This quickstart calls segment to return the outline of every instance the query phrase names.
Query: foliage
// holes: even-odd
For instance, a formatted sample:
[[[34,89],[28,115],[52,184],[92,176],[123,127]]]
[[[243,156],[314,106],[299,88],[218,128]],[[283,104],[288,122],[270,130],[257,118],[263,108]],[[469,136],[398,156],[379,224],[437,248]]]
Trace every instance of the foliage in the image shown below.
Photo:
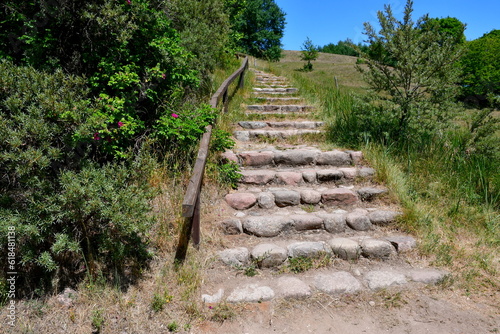
[[[0,117],[2,124],[0,135],[7,139],[0,144],[0,184],[3,191],[0,198],[0,217],[1,243],[6,243],[7,228],[15,226],[19,259],[19,271],[24,272],[18,284],[18,295],[38,289],[43,290],[51,288],[52,278],[57,278],[62,286],[80,278],[87,268],[93,274],[97,273],[99,268],[113,268],[117,280],[126,266],[143,264],[147,257],[145,235],[152,223],[149,201],[153,194],[146,180],[153,161],[142,154],[128,164],[107,164],[99,166],[91,162],[96,148],[91,141],[81,141],[77,134],[86,131],[88,116],[93,112],[93,106],[86,97],[87,91],[81,78],[65,75],[60,70],[52,74],[38,72],[31,68],[17,67],[4,60],[0,65],[0,69],[3,74],[0,80]],[[5,250],[0,250],[0,256],[5,259]]]
[[[155,126],[155,133],[160,144],[165,148],[169,146],[176,147],[182,150],[186,150],[203,135],[206,126],[214,122],[218,111],[207,105],[203,105],[193,111],[176,114],[177,113],[166,114],[160,117]]]
[[[86,138],[98,137],[102,140],[100,146],[106,152],[118,157],[124,157],[129,147],[134,147],[143,135],[149,131],[162,113],[162,105],[168,100],[171,107],[185,95],[186,88],[196,86],[198,82],[197,73],[189,67],[192,55],[183,48],[178,34],[172,27],[167,16],[154,6],[165,5],[163,1],[136,0],[131,2],[110,0],[78,2],[74,0],[64,0],[59,4],[55,2],[31,2],[19,4],[9,1],[3,5],[2,23],[13,27],[17,35],[10,36],[15,48],[7,48],[2,51],[20,64],[29,64],[38,69],[53,70],[61,67],[66,72],[88,77],[94,96],[100,98],[101,104],[92,116],[93,130]],[[7,45],[5,41],[1,45]]]
[[[354,48],[352,47],[353,41],[348,40],[344,41],[339,41],[337,44],[331,43],[318,48],[319,52],[329,53],[342,55],[355,56],[359,56],[359,52]],[[358,43],[357,48],[368,54],[368,46]]]
[[[237,16],[233,18],[233,29],[240,35],[236,45],[241,51],[253,56],[266,59],[272,61],[278,61],[281,57],[281,39],[283,36],[285,24],[285,14],[273,0],[246,0],[246,5]]]
[[[466,96],[471,95],[480,95],[485,96],[489,94],[500,95],[500,30],[493,30],[480,38],[467,43],[467,51],[462,60],[462,64],[465,75],[463,82],[463,90],[462,95]]]
[[[172,21],[172,25],[180,33],[180,42],[183,47],[194,55],[190,62],[190,67],[201,73],[203,81],[203,88],[210,87],[210,74],[214,71],[217,66],[223,66],[227,62],[228,52],[232,51],[229,44],[230,28],[229,15],[225,9],[226,1],[220,0],[208,0],[204,1],[192,0],[173,0],[168,2],[166,9],[168,14]]]
[[[447,17],[445,18],[430,18],[426,21],[421,24],[420,28],[424,31],[433,30],[439,32],[442,38],[441,45],[445,39],[451,39],[451,42],[455,44],[464,44],[466,40],[464,32],[466,28],[466,25],[456,18]]]
[[[316,60],[318,56],[318,50],[317,48],[307,36],[306,40],[303,44],[302,49],[301,60],[303,61],[307,61],[303,68],[306,71],[311,71],[313,70],[313,66],[311,62],[312,61]]]
[[[418,28],[422,23],[428,21],[428,15],[424,16],[415,23],[412,19],[413,1],[408,0],[405,7],[403,21],[398,21],[394,16],[390,6],[385,6],[385,12],[378,11],[378,16],[381,29],[378,33],[369,23],[365,23],[365,29],[370,45],[379,45],[387,54],[382,53],[375,58],[365,53],[361,53],[367,64],[367,68],[358,66],[371,88],[380,93],[388,94],[388,99],[398,107],[392,110],[397,120],[396,139],[409,139],[415,135],[425,135],[431,133],[450,117],[451,104],[458,88],[454,85],[458,80],[458,69],[455,63],[459,60],[461,53],[458,47],[449,40],[442,41],[441,35],[434,30],[424,31]],[[394,60],[394,66],[386,65],[390,60]]]

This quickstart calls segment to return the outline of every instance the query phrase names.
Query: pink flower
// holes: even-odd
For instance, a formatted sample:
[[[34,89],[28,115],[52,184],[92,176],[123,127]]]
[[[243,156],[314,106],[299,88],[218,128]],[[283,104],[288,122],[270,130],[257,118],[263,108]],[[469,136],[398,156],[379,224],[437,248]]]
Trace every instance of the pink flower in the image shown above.
[[[166,79],[166,75],[164,72],[162,75],[163,80],[164,79]]]
[[[127,4],[131,5],[129,4],[131,4],[131,0],[127,0]]]
[[[101,138],[100,139],[99,134],[97,131],[95,134],[94,132],[93,139],[96,140],[100,140]]]
[[[174,118],[178,118],[180,116],[178,115],[174,113],[173,113],[170,115]]]
[[[116,124],[118,124],[118,127],[120,127],[124,126],[124,123],[120,121]]]

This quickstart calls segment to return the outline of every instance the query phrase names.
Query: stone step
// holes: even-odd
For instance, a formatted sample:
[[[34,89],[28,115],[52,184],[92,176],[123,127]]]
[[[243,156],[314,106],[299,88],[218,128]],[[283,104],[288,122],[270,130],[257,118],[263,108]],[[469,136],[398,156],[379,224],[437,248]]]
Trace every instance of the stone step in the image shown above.
[[[254,87],[253,90],[254,92],[259,93],[285,93],[290,94],[297,93],[299,89],[295,88],[260,88]]]
[[[299,136],[307,134],[318,134],[323,132],[321,130],[301,129],[292,129],[288,130],[261,130],[239,131],[234,131],[233,135],[237,140],[244,141],[249,141],[259,139],[269,138],[278,139],[283,139],[288,138],[294,136]]]
[[[315,108],[313,106],[305,105],[248,105],[246,108],[247,111],[262,111],[283,112],[300,112],[311,111]]]
[[[307,167],[291,169],[250,169],[246,168],[241,170],[241,178],[239,183],[249,185],[259,185],[257,186],[276,184],[293,186],[321,184],[326,183],[344,184],[354,182],[355,178],[370,179],[375,173],[375,169],[368,167],[345,167],[335,168],[319,166],[315,168],[309,168]]]
[[[324,294],[335,296],[346,294],[353,294],[364,291],[369,292],[374,292],[386,289],[420,288],[426,285],[436,285],[450,275],[447,271],[431,268],[414,268],[407,265],[392,266],[388,264],[380,264],[365,266],[350,265],[343,268],[329,268],[325,270],[316,270],[296,275],[290,273],[279,275],[262,275],[251,277],[229,277],[225,280],[214,282],[206,293],[202,295],[202,302],[212,304],[223,302],[232,303],[261,303],[272,302],[276,300],[304,300],[319,294]],[[370,301],[370,305],[376,306],[375,301]],[[381,299],[380,304],[384,305],[385,301]]]
[[[276,268],[282,266],[291,259],[304,258],[316,259],[323,257],[332,258],[350,261],[356,261],[363,258],[388,261],[396,258],[399,252],[406,252],[416,247],[416,242],[414,238],[410,236],[400,235],[390,235],[382,238],[376,238],[369,236],[341,237],[331,237],[325,240],[313,241],[296,241],[292,239],[286,240],[263,242],[250,247],[244,247],[228,248],[218,252],[219,259],[225,264],[229,266],[243,266],[254,265],[261,269],[268,268]]]
[[[257,166],[261,167],[266,166],[324,166],[347,167],[361,163],[362,158],[362,152],[356,151],[342,151],[338,150],[324,151],[314,148],[301,148],[303,149],[271,150],[246,151],[235,153],[229,150],[222,155],[227,159],[238,163],[242,166]]]
[[[241,121],[237,123],[241,128],[248,129],[258,129],[281,128],[286,128],[293,129],[291,128],[300,129],[315,129],[324,126],[325,122],[311,121]]]
[[[289,95],[294,94],[296,93],[284,92],[279,92],[273,91],[269,92],[263,92],[255,91],[251,93],[258,98],[264,98],[268,95],[274,96],[279,95]]]
[[[353,232],[374,232],[380,227],[390,226],[402,213],[386,208],[375,208],[363,209],[357,208],[349,211],[339,209],[329,212],[323,210],[315,212],[306,212],[302,210],[294,211],[287,211],[277,210],[270,214],[266,214],[256,215],[258,212],[248,212],[249,214],[242,213],[242,218],[239,211],[234,217],[224,219],[221,223],[221,227],[225,234],[233,235],[240,234],[245,234],[268,238],[280,236],[288,236],[296,233],[323,232],[327,235],[336,234],[343,234],[351,237]],[[261,202],[264,206],[268,203],[262,199]]]
[[[272,103],[286,104],[292,102],[296,102],[303,101],[303,98],[297,97],[263,97],[259,98],[255,98],[265,103],[271,104]]]
[[[259,88],[293,88],[293,87],[285,83],[273,82],[270,82],[266,83],[262,83],[254,87]]]
[[[366,187],[356,188],[353,186],[342,186],[334,188],[330,187],[313,188],[297,187],[291,189],[283,188],[265,188],[262,190],[259,188],[246,190],[241,190],[227,194],[225,198],[228,205],[234,209],[239,210],[245,210],[255,206],[265,209],[269,209],[277,207],[281,207],[298,206],[302,204],[311,205],[318,205],[322,207],[351,207],[357,205],[361,202],[370,202],[381,195],[386,193],[387,189],[379,187]]]

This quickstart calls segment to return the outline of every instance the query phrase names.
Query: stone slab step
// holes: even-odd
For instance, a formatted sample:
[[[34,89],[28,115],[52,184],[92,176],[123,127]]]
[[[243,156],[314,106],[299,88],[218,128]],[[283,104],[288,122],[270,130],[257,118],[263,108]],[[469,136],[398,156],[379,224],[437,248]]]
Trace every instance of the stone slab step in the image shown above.
[[[369,209],[371,210],[357,208],[351,211],[341,210],[336,210],[329,213],[325,211],[322,212],[289,214],[246,215],[240,218],[236,217],[228,218],[221,223],[221,227],[225,234],[239,234],[243,233],[260,237],[275,237],[281,235],[287,235],[292,233],[310,231],[325,231],[332,234],[336,234],[357,231],[369,231],[373,230],[378,226],[386,226],[391,224],[402,214],[396,211],[383,209]]]
[[[267,103],[277,103],[284,104],[292,102],[296,102],[303,101],[303,98],[297,97],[262,97],[257,99],[261,100]]]
[[[347,207],[356,205],[363,201],[370,201],[387,192],[385,188],[366,187],[349,189],[351,187],[328,188],[324,187],[319,189],[305,188],[286,189],[284,188],[268,188],[264,191],[256,192],[234,192],[226,195],[225,199],[228,205],[234,209],[239,210],[246,210],[256,205],[261,208],[268,209],[279,207],[297,206],[302,204],[319,205],[326,207]]]
[[[237,140],[244,141],[248,141],[265,138],[285,139],[294,136],[299,136],[307,134],[318,134],[323,132],[322,130],[302,129],[291,129],[289,130],[260,130],[238,131],[234,131],[233,135]]]
[[[338,168],[322,167],[314,168],[286,169],[244,169],[240,172],[242,176],[239,183],[250,185],[258,185],[258,186],[275,184],[295,186],[327,183],[332,182],[336,184],[343,184],[350,182],[357,178],[367,179],[371,177],[375,174],[375,169],[368,167],[343,167]]]
[[[251,93],[258,98],[263,98],[268,96],[269,95],[273,96],[278,95],[289,95],[294,94],[296,93],[282,92],[273,92],[275,91],[269,92],[261,92],[255,91]]]
[[[287,94],[297,93],[299,89],[295,88],[260,88],[254,87],[253,90],[254,92],[261,93],[289,93]]]
[[[266,88],[264,89],[271,88],[293,88],[293,87],[285,83],[276,83],[271,82],[267,83],[262,83],[257,86],[254,87],[259,88]]]
[[[281,266],[291,259],[304,258],[309,258],[313,259],[322,257],[335,258],[351,261],[356,261],[362,258],[381,260],[390,260],[395,258],[399,252],[404,252],[412,249],[417,246],[414,237],[397,235],[395,237],[406,241],[405,248],[398,248],[396,243],[391,241],[394,237],[390,236],[383,238],[374,238],[369,236],[349,237],[336,237],[330,238],[324,241],[302,241],[284,240],[279,243],[271,242],[263,242],[249,248],[245,247],[229,248],[218,252],[218,257],[224,264],[235,267],[242,266],[247,266],[253,264],[261,269],[270,268],[276,268]]]
[[[362,159],[362,152],[356,151],[343,151],[337,150],[327,151],[323,151],[313,148],[306,148],[302,149],[272,150],[245,151],[236,153],[228,151],[222,155],[227,159],[238,163],[242,166],[257,166],[261,167],[266,166],[325,166],[348,167],[360,163]]]
[[[278,128],[283,129],[287,128],[292,129],[316,129],[324,126],[325,122],[311,121],[241,121],[237,123],[241,128],[246,129],[261,129]]]
[[[302,112],[315,110],[313,106],[305,105],[248,105],[246,108],[247,111],[263,111],[284,112]]]
[[[360,268],[354,266],[345,270],[332,269],[318,272],[308,275],[296,275],[288,274],[277,277],[262,279],[258,277],[236,279],[231,277],[231,282],[222,282],[214,288],[217,292],[210,294],[202,294],[202,301],[209,304],[222,302],[235,303],[255,303],[270,302],[281,299],[290,300],[302,300],[310,298],[316,294],[321,293],[335,296],[345,294],[351,294],[363,291],[374,292],[384,289],[403,289],[411,286],[432,285],[437,284],[450,275],[447,271],[431,268],[410,268],[401,266],[394,268],[387,266],[380,268]]]

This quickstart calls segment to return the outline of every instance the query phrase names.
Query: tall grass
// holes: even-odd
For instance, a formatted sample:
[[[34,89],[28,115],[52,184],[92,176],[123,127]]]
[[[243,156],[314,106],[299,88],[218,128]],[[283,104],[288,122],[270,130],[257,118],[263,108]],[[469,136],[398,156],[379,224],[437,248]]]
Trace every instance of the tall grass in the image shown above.
[[[420,251],[437,265],[449,266],[460,273],[458,281],[468,290],[481,287],[498,288],[500,284],[495,276],[500,270],[498,259],[500,245],[500,139],[496,122],[487,111],[462,111],[458,118],[446,126],[448,130],[420,136],[404,141],[397,142],[396,124],[391,113],[391,107],[357,89],[355,91],[345,87],[337,87],[333,78],[337,72],[324,70],[306,74],[290,70],[293,66],[289,63],[273,65],[272,70],[290,78],[308,100],[320,106],[323,120],[329,125],[328,139],[336,145],[361,150],[377,170],[377,177],[388,185],[404,209],[404,216],[398,228],[416,234],[421,241]],[[467,123],[462,121],[472,114]]]

